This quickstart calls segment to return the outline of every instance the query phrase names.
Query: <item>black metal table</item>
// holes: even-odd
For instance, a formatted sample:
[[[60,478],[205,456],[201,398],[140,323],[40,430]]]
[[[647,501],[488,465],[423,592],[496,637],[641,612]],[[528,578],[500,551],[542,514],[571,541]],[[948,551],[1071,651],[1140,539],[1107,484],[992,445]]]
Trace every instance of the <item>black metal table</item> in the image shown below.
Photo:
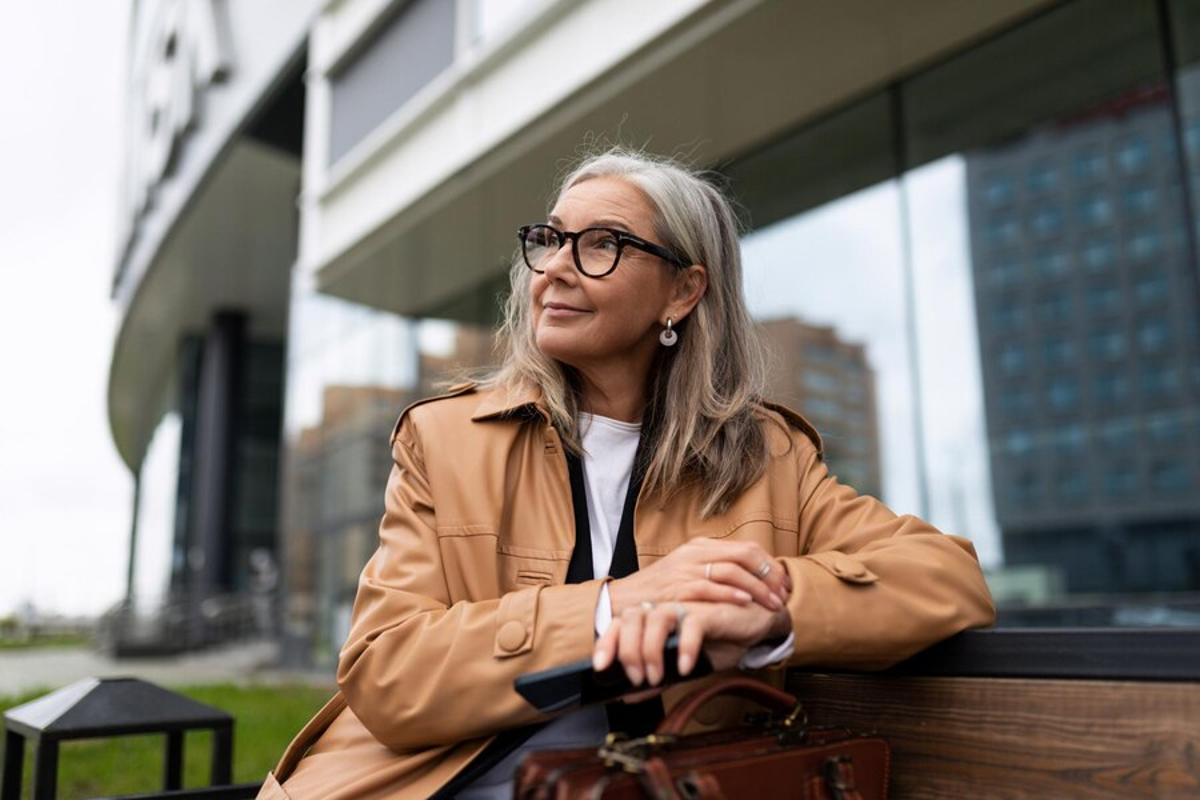
[[[193,730],[212,730],[211,785],[230,784],[232,773],[233,718],[227,713],[144,681],[131,678],[88,679],[82,680],[4,713],[5,733],[5,756],[0,800],[16,800],[20,797],[26,740],[33,741],[35,748],[32,789],[33,800],[51,800],[56,795],[59,743],[66,740],[157,733],[166,734],[163,790],[180,789],[182,785],[184,734]]]

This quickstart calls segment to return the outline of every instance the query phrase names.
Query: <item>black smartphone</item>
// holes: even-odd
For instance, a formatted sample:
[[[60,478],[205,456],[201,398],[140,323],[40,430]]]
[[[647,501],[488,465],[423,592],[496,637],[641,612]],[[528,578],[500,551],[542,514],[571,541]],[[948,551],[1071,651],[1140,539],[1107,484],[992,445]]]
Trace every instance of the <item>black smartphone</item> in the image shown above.
[[[616,661],[603,671],[595,672],[589,659],[576,662],[545,670],[522,675],[514,680],[515,691],[545,714],[572,708],[613,701],[626,694],[651,688],[644,683],[638,687],[632,686],[620,663]],[[667,641],[664,650],[664,676],[660,686],[691,680],[711,674],[712,666],[702,649],[691,672],[686,676],[680,676],[678,670],[678,636],[672,635]]]

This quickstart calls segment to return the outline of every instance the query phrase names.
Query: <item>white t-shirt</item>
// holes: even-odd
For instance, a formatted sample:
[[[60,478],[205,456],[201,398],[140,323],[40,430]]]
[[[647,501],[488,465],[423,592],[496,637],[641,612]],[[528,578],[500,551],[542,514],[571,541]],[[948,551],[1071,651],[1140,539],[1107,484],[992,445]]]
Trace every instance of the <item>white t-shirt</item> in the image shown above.
[[[609,576],[615,546],[641,432],[641,423],[630,423],[581,412],[581,442],[584,452],[581,460],[586,490],[594,577]]]

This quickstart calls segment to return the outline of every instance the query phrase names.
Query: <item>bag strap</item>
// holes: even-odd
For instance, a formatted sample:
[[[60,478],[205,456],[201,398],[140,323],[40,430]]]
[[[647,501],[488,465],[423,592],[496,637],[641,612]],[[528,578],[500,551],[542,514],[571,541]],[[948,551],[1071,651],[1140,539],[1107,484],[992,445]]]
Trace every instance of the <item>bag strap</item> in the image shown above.
[[[710,772],[694,770],[673,780],[670,770],[662,758],[656,756],[646,760],[638,774],[641,785],[647,795],[655,800],[726,800],[719,782]],[[826,759],[822,764],[820,773],[812,776],[808,781],[806,796],[815,800],[864,800],[856,781],[853,762],[849,755],[838,755]]]
[[[709,701],[719,696],[732,695],[756,702],[770,709],[785,712],[792,711],[798,703],[794,696],[752,678],[737,676],[733,676],[712,683],[693,692],[680,701],[659,726],[657,733],[677,735],[681,733],[701,707]]]
[[[856,782],[853,761],[849,755],[840,755],[827,759],[823,764],[822,769],[826,791],[832,800],[863,800]]]

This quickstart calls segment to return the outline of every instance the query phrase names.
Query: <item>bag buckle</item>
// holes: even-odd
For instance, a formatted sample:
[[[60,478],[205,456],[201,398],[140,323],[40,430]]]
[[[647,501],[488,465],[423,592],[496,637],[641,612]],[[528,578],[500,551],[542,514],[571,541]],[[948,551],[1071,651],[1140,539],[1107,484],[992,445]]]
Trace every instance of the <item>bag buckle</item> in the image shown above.
[[[607,767],[619,766],[626,772],[637,774],[645,772],[645,764],[653,749],[675,742],[676,737],[672,735],[654,733],[641,738],[629,739],[621,739],[610,734],[605,743],[599,748],[598,755]]]
[[[858,797],[857,788],[855,783],[851,755],[842,754],[825,759],[822,765],[823,776],[832,800],[845,800],[849,797]]]

